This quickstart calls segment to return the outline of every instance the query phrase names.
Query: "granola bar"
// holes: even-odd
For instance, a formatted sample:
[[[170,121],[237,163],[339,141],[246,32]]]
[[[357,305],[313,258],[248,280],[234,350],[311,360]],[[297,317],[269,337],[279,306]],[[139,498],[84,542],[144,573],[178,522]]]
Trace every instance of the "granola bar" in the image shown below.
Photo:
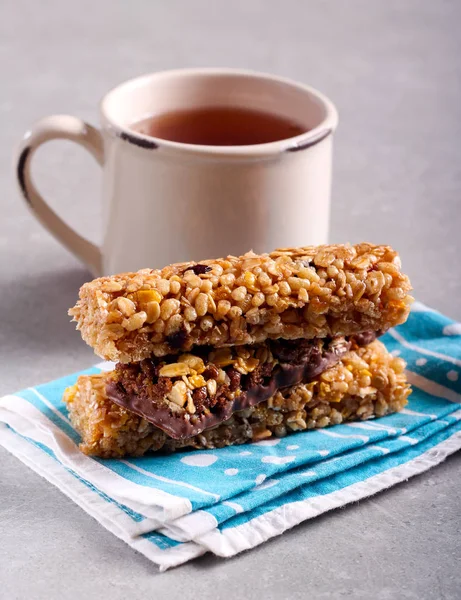
[[[278,250],[269,254],[257,255],[251,252],[239,257],[175,264],[160,270],[145,269],[141,271],[100,278],[81,286],[79,302],[68,312],[76,322],[84,340],[104,359],[125,363],[140,361],[153,355],[159,357],[191,351],[194,347],[208,345],[218,348],[226,346],[261,343],[268,339],[311,339],[327,337],[348,336],[367,331],[382,332],[406,320],[411,300],[409,279],[400,271],[400,259],[391,247],[362,243],[357,245],[332,245]]]
[[[145,418],[175,439],[189,438],[230,418],[233,413],[253,406],[269,399],[279,389],[309,382],[339,360],[353,346],[361,345],[354,339],[336,338],[332,340],[324,338],[313,340],[267,340],[261,344],[226,347],[217,349],[200,346],[196,347],[194,354],[189,353],[159,358],[153,358],[130,364],[117,363],[112,381],[107,382],[106,391],[109,399]]]
[[[66,390],[64,398],[69,410],[71,421],[82,436],[81,450],[86,454],[104,457],[139,456],[154,451],[171,451],[188,448],[206,449],[257,441],[273,436],[282,437],[293,432],[323,427],[348,421],[368,419],[400,410],[405,406],[410,389],[405,377],[403,360],[389,354],[381,342],[375,341],[363,346],[353,344],[350,350],[343,354],[337,362],[315,377],[313,381],[279,389],[268,399],[246,409],[235,412],[224,422],[189,438],[175,439],[138,414],[111,401],[107,394],[108,384],[114,380],[114,372],[79,377],[77,383]]]

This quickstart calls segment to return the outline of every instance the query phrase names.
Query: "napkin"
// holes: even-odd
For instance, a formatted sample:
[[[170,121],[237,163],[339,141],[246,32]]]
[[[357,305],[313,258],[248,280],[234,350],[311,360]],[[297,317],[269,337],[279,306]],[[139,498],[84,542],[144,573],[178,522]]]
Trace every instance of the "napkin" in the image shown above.
[[[88,370],[3,397],[0,401],[0,444],[61,490],[106,528],[165,570],[208,552],[225,558],[256,546],[309,518],[369,496],[430,468],[461,447],[461,325],[416,302],[407,323],[387,333],[382,339],[390,351],[407,360],[408,376],[414,388],[407,407],[400,413],[363,422],[344,424],[321,430],[300,432],[283,438],[215,450],[178,452],[171,455],[121,459],[101,459],[85,456],[78,449],[79,436],[70,423],[61,393],[83,373],[96,373],[111,366],[102,363]]]

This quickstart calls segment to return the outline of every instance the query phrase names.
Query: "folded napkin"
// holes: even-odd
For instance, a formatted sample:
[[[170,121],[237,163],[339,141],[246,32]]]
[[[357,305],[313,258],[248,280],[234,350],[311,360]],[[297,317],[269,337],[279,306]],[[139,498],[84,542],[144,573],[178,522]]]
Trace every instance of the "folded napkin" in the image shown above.
[[[91,369],[45,384],[0,399],[0,444],[65,493],[109,530],[165,570],[208,552],[227,557],[253,547],[299,523],[329,510],[371,495],[432,467],[461,447],[461,383],[458,379],[461,363],[461,325],[416,302],[406,324],[392,330],[382,338],[389,350],[402,356],[408,363],[408,375],[414,390],[405,411],[374,420],[345,424],[322,430],[302,432],[282,438],[216,450],[178,452],[168,456],[157,455],[128,459],[100,459],[87,457],[78,450],[79,437],[69,421],[67,410],[61,399],[63,391],[82,373],[95,373],[109,366],[101,364]]]

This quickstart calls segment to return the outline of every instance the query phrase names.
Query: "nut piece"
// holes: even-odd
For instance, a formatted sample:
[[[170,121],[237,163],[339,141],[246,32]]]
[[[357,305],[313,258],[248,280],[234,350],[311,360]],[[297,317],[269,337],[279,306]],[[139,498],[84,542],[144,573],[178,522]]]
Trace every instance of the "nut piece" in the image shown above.
[[[217,389],[217,383],[215,379],[209,379],[206,383],[207,390],[209,395],[213,397],[216,393]]]
[[[122,297],[118,297],[117,300],[117,304],[118,308],[122,314],[126,317],[129,317],[133,315],[136,311],[136,307],[134,303],[130,299]]]
[[[155,290],[141,290],[132,294],[140,304],[146,304],[152,301],[161,302],[162,298],[161,294]]]
[[[255,358],[251,358],[245,359],[239,357],[235,365],[234,366],[237,371],[244,375],[254,371],[259,364],[259,360]]]
[[[167,364],[162,367],[159,371],[159,377],[179,377],[183,375],[187,375],[190,374],[190,370],[189,366],[185,363],[170,363],[172,364]]]
[[[205,366],[203,360],[199,357],[192,354],[183,354],[179,356],[178,361],[180,363],[184,363],[194,370],[197,374],[201,374],[205,370]]]
[[[190,394],[190,392],[188,392],[187,405],[186,409],[190,414],[194,414],[196,412],[196,408],[192,400],[192,398]]]
[[[234,359],[232,355],[231,349],[229,347],[225,347],[210,353],[209,357],[209,361],[213,363],[217,366],[222,367],[231,365],[234,363]]]
[[[171,402],[173,402],[179,406],[183,407],[187,400],[187,389],[186,384],[181,380],[176,381],[167,397]]]
[[[206,386],[206,382],[203,376],[201,375],[194,375],[188,378],[188,380],[190,384],[194,389]]]
[[[103,292],[110,293],[118,292],[122,290],[122,285],[119,283],[115,281],[107,281],[102,284],[101,288]]]

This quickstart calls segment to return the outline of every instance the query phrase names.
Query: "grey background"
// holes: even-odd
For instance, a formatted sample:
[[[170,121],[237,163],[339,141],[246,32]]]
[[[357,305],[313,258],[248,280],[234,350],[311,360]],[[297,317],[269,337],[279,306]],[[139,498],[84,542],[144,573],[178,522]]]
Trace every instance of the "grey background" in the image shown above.
[[[185,66],[234,66],[268,71],[312,84],[332,98],[340,112],[340,125],[336,137],[331,241],[367,240],[392,244],[399,249],[419,299],[460,320],[461,186],[461,4],[455,1],[365,0],[303,2],[299,0],[186,0],[80,1],[76,2],[3,0],[0,10],[1,139],[0,150],[0,395],[92,365],[95,359],[65,315],[89,274],[36,223],[18,198],[11,175],[12,151],[26,129],[39,117],[58,112],[78,115],[94,123],[97,119],[97,101],[113,84],[145,72]],[[459,453],[431,472],[369,500],[308,522],[255,550],[227,561],[206,557],[160,576],[152,564],[99,526],[78,507],[4,451],[0,449],[0,599],[145,598],[343,598],[458,598],[461,581]],[[42,149],[33,164],[37,182],[52,206],[96,242],[100,226],[98,169],[83,151],[65,143],[56,143]]]

